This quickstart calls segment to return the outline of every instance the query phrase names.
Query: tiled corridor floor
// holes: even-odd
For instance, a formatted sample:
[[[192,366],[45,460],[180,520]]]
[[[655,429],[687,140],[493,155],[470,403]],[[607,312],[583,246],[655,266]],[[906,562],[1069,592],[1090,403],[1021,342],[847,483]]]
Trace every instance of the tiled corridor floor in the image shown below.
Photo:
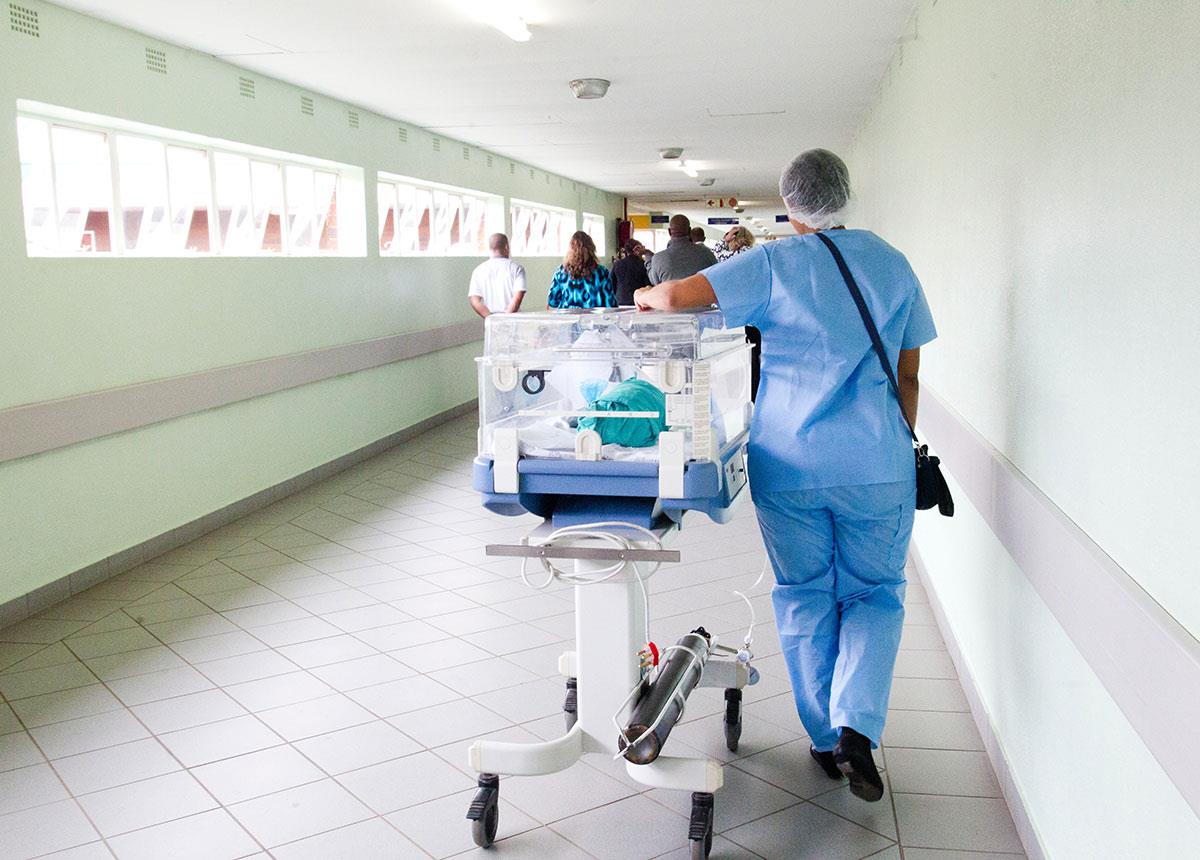
[[[314,860],[480,856],[511,858],[687,858],[687,796],[634,785],[617,765],[594,755],[558,776],[502,780],[501,842],[488,854],[473,847],[465,814],[474,782],[465,767],[466,747],[478,735],[525,741],[561,734],[563,685],[555,663],[574,633],[570,590],[534,592],[522,585],[513,562],[484,557],[485,543],[513,541],[535,522],[488,515],[468,487],[475,423],[465,417],[123,574],[0,634],[0,858],[21,858],[310,858]],[[698,750],[730,763],[718,802],[713,858],[974,858],[1019,856],[1021,847],[922,589],[913,582],[882,761],[891,792],[878,804],[864,804],[816,770],[791,701],[764,584],[754,599],[760,620],[755,649],[764,681],[747,691],[741,751],[731,756],[722,743],[720,690],[698,689],[667,751]],[[699,624],[740,639],[749,612],[731,590],[751,584],[764,558],[749,504],[734,523],[720,527],[695,519],[678,541],[685,563],[661,570],[651,581],[654,638],[671,641]]]

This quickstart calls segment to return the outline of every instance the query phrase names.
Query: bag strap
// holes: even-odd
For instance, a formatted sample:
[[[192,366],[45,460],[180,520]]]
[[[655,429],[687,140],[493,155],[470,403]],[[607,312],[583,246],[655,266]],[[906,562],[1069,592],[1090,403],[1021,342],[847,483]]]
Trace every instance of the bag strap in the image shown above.
[[[905,411],[897,382],[875,324],[861,292],[840,251],[832,240],[822,232],[816,232],[816,236],[826,247],[833,257],[861,316],[864,325],[870,337],[876,354],[888,379],[892,391],[900,407],[901,414],[915,444],[920,443]]]

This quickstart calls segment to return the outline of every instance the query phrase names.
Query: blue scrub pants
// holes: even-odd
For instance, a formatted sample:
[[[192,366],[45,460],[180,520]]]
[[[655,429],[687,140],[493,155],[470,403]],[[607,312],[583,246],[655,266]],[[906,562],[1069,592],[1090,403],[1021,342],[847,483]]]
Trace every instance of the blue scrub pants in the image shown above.
[[[801,720],[817,751],[833,750],[841,726],[851,727],[878,746],[883,730],[904,615],[905,563],[913,523],[915,492],[913,481],[893,483],[753,494],[758,520],[777,581],[772,594],[780,639]]]

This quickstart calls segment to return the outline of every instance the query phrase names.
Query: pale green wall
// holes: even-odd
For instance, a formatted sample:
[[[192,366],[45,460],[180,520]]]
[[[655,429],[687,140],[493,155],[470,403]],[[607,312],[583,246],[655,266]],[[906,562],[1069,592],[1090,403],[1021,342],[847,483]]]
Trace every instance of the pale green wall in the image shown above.
[[[1194,634],[1200,634],[1200,590],[1197,586],[1200,388],[1197,384],[1200,250],[1200,62],[1200,7],[1186,3],[1049,0],[992,3],[921,0],[913,40],[902,46],[849,153],[859,220],[905,251],[925,285],[941,337],[922,353],[922,378]],[[997,732],[1033,821],[1050,857],[1175,857],[1200,844],[1200,824],[1011,559],[960,491],[955,519],[919,515],[915,539]],[[1162,731],[1187,733],[1189,727],[1163,725]]]
[[[376,252],[375,171],[397,173],[614,217],[620,214],[620,198],[529,168],[497,155],[488,169],[485,152],[472,146],[470,162],[462,158],[462,144],[445,137],[436,153],[429,132],[360,109],[360,129],[348,127],[347,105],[202,55],[39,2],[27,2],[41,14],[39,39],[0,29],[0,154],[0,248],[0,408],[72,395],[262,358],[443,325],[473,318],[464,298],[470,271],[478,259],[381,259]],[[70,572],[467,400],[475,394],[471,346],[293,390],[0,466],[0,604]],[[361,259],[29,259],[25,255],[14,116],[20,98],[361,166],[366,174],[368,254]],[[523,258],[530,282],[529,307],[543,303],[556,258]],[[164,76],[145,69],[147,46],[166,50],[169,73]],[[239,96],[238,75],[256,79],[256,99]],[[300,114],[300,94],[314,96],[315,117]],[[397,139],[400,125],[408,129],[407,145]]]

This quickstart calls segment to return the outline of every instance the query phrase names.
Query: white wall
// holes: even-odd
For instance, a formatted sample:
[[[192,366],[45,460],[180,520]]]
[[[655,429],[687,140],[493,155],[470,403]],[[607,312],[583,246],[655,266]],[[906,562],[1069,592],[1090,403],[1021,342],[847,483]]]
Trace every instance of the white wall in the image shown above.
[[[435,151],[432,133],[359,108],[359,128],[349,126],[346,104],[181,48],[34,0],[21,0],[40,14],[37,38],[0,26],[0,409],[271,357],[441,326],[474,318],[464,296],[474,258],[381,258],[377,251],[375,172],[384,171],[605,215],[612,233],[621,198],[510,160],[473,148],[465,161],[461,144],[446,137]],[[448,350],[0,465],[0,603],[473,398],[475,386],[473,346]],[[19,98],[363,167],[366,181],[367,255],[356,258],[59,259],[26,257],[15,120]],[[557,258],[527,258],[531,308],[544,301]],[[146,69],[146,48],[166,51],[167,74]],[[240,75],[256,79],[254,100],[239,95]],[[314,116],[301,113],[301,95],[313,96]]]
[[[925,285],[942,337],[923,352],[922,379],[1034,483],[1193,635],[1200,635],[1200,514],[1197,430],[1200,426],[1200,70],[1200,6],[1178,2],[1048,0],[995,3],[922,0],[917,10],[916,39],[903,44],[849,153],[861,221],[906,252]],[[1038,832],[1052,857],[1173,857],[1200,844],[1200,825],[1175,791],[1032,590],[962,498],[962,514],[952,522],[920,517],[915,538],[997,728]],[[1186,743],[1195,726],[1162,726]],[[1081,771],[1066,779],[1064,755]]]

